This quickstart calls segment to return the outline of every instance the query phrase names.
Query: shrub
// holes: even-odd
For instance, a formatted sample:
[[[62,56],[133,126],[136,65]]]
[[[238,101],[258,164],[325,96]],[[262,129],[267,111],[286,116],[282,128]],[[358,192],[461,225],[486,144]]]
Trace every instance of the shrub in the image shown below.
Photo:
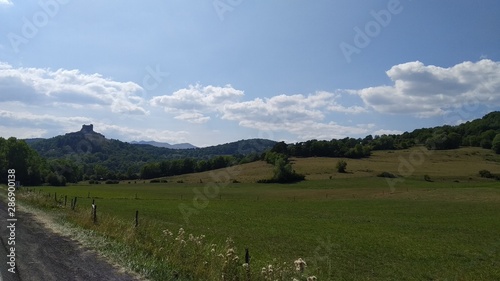
[[[424,180],[428,182],[433,182],[430,177],[430,176],[426,174],[425,176],[424,174]]]
[[[117,180],[108,180],[104,183],[107,184],[117,184],[120,182]]]
[[[484,178],[492,178],[494,177],[492,173],[491,175],[491,172],[487,170],[484,169],[479,171],[479,175]]]
[[[347,162],[344,160],[339,160],[336,165],[336,168],[339,173],[344,173],[346,172]]]
[[[389,172],[385,172],[385,171],[377,175],[377,177],[392,178],[396,178],[396,175],[393,174]]]

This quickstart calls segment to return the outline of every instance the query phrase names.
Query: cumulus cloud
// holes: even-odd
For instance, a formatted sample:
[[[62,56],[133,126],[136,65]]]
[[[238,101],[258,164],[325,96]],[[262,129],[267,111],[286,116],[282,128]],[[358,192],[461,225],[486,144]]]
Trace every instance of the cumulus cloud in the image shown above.
[[[222,118],[225,119],[239,122],[239,125],[264,131],[284,131],[296,135],[300,140],[313,139],[322,139],[341,138],[347,136],[366,133],[368,129],[361,126],[344,126],[332,121],[325,121],[328,114],[333,112],[346,113],[358,113],[366,111],[360,106],[346,107],[339,105],[337,101],[340,95],[323,91],[319,91],[315,93],[307,95],[280,95],[264,99],[259,98],[249,101],[230,104],[224,107]]]
[[[135,83],[131,82],[120,82],[105,78],[98,74],[84,74],[77,70],[69,70],[61,69],[54,71],[49,69],[33,68],[15,68],[8,64],[4,63],[0,63],[0,91],[2,94],[0,97],[0,102],[18,101],[27,104],[45,106],[59,104],[98,106],[111,109],[113,113],[136,114],[148,114],[148,111],[143,108],[143,100],[140,95],[143,91],[142,87]]]
[[[167,142],[172,143],[185,142],[189,134],[187,131],[156,130],[154,129],[138,129],[130,128],[125,126],[121,126],[109,124],[97,121],[93,123],[95,131],[102,133],[107,136],[111,135],[122,140],[132,141],[151,140],[159,142]]]
[[[448,110],[468,104],[475,104],[480,103],[489,106],[500,106],[500,63],[485,59],[477,62],[464,62],[448,68],[444,68],[431,65],[427,66],[418,61],[406,63],[394,66],[386,72],[388,76],[395,84],[390,86],[380,86],[367,88],[356,91],[366,105],[381,113],[410,114],[420,117],[428,117],[445,114]]]
[[[241,100],[244,96],[244,92],[227,85],[223,87],[194,85],[177,91],[170,95],[155,97],[150,101],[151,105],[163,107],[166,112],[173,114],[175,119],[182,120],[192,123],[204,123],[212,119],[209,115],[216,114],[220,119],[238,122],[240,126],[268,132],[277,131],[287,132],[297,136],[301,139],[314,138],[326,138],[343,137],[354,134],[359,134],[367,132],[366,128],[342,126],[334,122],[325,122],[326,115],[333,112],[354,114],[364,112],[364,108],[359,106],[345,107],[338,103],[341,94],[320,91],[307,95],[298,94],[294,95],[279,95],[264,99],[258,98],[246,101]]]
[[[374,132],[373,131],[373,135],[397,135],[402,134],[405,132],[398,130],[381,129]]]
[[[4,5],[7,6],[13,5],[13,2],[10,0],[0,0],[0,6]]]
[[[151,99],[150,104],[154,106],[163,107],[166,112],[176,114],[176,119],[183,120],[193,123],[203,123],[208,121],[211,118],[204,114],[208,114],[221,111],[225,105],[237,102],[240,98],[244,96],[244,92],[240,90],[234,89],[230,84],[223,87],[213,86],[202,86],[197,84],[195,85],[191,85],[187,88],[179,90],[170,95],[157,96]]]
[[[79,116],[71,116],[69,117],[46,114],[38,114],[22,111],[16,111],[0,110],[0,118],[3,122],[0,126],[0,136],[5,137],[15,136],[19,138],[52,137],[52,136],[80,130],[82,124],[94,124],[94,130],[105,135],[107,137],[117,138],[123,140],[154,140],[154,141],[175,143],[180,142],[185,142],[190,134],[186,131],[157,130],[155,129],[136,129],[95,120],[90,118]]]
[[[57,133],[68,132],[86,123],[91,123],[91,119],[86,117],[78,116],[64,117],[66,116],[58,116],[46,114],[36,114],[29,112],[17,110],[16,111],[0,110],[0,119],[2,120],[2,124],[6,129],[2,131],[2,136],[5,137],[16,136],[21,138],[28,137],[43,137],[50,133]]]

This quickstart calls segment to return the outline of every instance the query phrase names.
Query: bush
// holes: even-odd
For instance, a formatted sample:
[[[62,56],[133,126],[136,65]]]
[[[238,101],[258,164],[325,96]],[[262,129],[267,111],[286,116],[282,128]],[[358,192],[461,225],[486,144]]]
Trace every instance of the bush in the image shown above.
[[[104,183],[107,184],[117,184],[120,182],[117,180],[108,180]]]
[[[377,177],[392,178],[396,178],[396,175],[393,174],[389,172],[383,172],[379,174],[378,173]]]
[[[291,164],[286,156],[284,157],[277,157],[274,162],[275,168],[273,177],[270,179],[259,180],[258,183],[292,183],[301,181],[305,180],[305,176],[301,174],[296,173],[292,168]]]
[[[425,176],[424,174],[424,180],[428,182],[433,182],[430,177],[430,176],[426,174]]]
[[[339,173],[344,173],[346,172],[347,162],[344,160],[339,160],[336,165],[336,168]]]
[[[492,173],[490,171],[486,170],[480,170],[479,173],[480,176],[484,178],[492,178],[494,177]]]

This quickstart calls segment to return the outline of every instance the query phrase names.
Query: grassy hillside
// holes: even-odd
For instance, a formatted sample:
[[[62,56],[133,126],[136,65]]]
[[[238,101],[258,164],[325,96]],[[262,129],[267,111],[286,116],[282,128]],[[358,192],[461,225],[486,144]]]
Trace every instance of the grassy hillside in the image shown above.
[[[472,179],[479,180],[479,171],[485,169],[500,175],[500,155],[496,154],[490,150],[474,147],[470,147],[453,150],[442,150],[430,151],[423,147],[414,147],[406,150],[380,151],[375,151],[370,158],[356,159],[344,159],[348,162],[347,173],[337,173],[335,166],[339,158],[316,157],[306,158],[292,158],[293,168],[299,173],[306,175],[306,185],[310,185],[309,181],[332,179],[359,178],[372,178],[383,172],[387,172],[413,179],[423,179],[423,175],[429,175],[433,180],[452,181],[457,180],[462,181]],[[259,179],[272,177],[273,166],[262,161],[252,163],[246,164],[235,167],[231,177],[243,183],[254,183]],[[226,169],[183,175],[167,179],[174,182],[181,180],[187,183],[195,183],[213,181],[212,175],[216,175]],[[412,172],[408,176],[408,170]]]

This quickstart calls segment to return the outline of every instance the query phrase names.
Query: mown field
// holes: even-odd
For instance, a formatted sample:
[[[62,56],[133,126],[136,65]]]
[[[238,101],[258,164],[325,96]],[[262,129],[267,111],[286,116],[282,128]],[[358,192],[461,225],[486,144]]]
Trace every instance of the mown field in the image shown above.
[[[167,256],[182,256],[171,242],[181,228],[195,236],[204,235],[208,251],[211,244],[217,244],[216,253],[225,253],[222,249],[227,237],[233,238],[240,264],[244,262],[245,248],[249,249],[251,258],[252,280],[260,280],[261,267],[286,263],[290,265],[298,258],[304,259],[308,266],[302,277],[314,275],[320,280],[500,280],[500,182],[479,177],[478,171],[484,169],[500,175],[500,157],[487,150],[469,148],[452,151],[425,152],[419,148],[404,151],[376,152],[370,159],[348,160],[347,173],[341,175],[334,170],[338,159],[326,158],[293,159],[295,171],[306,175],[306,181],[295,184],[255,184],[255,180],[272,176],[272,166],[261,162],[252,163],[233,168],[168,178],[166,183],[151,183],[143,181],[128,181],[115,185],[89,185],[85,183],[64,187],[35,187],[25,201],[39,202],[64,216],[66,220],[106,235],[111,240],[130,245],[143,253],[135,268],[150,266],[144,273],[152,279],[169,280],[176,271],[181,273],[180,280],[190,275],[193,280],[221,280],[211,268],[205,275],[199,265],[192,266],[194,273],[189,274],[190,263],[205,263],[208,255],[178,263]],[[94,225],[90,220],[91,203],[94,199],[97,206],[98,223]],[[386,178],[375,177],[382,171],[404,176],[388,182]],[[78,196],[76,212],[69,210],[69,199]],[[53,201],[54,192],[60,201],[58,208],[46,202]],[[134,228],[135,211],[139,210],[139,227]],[[62,206],[63,196],[68,196],[67,207]],[[34,199],[37,194],[48,198],[52,199]],[[424,174],[432,181],[424,181]],[[167,229],[175,235],[169,237]]]

